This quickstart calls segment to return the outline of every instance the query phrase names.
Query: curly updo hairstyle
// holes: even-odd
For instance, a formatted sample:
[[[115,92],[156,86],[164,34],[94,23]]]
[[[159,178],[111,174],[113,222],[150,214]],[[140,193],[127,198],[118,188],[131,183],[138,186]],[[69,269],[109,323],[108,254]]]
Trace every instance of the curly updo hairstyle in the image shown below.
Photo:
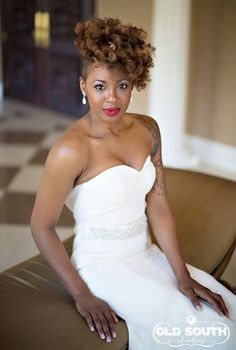
[[[139,91],[145,88],[150,79],[149,69],[154,66],[152,57],[154,53],[155,48],[145,41],[147,34],[144,30],[130,24],[124,26],[119,19],[109,18],[100,19],[96,17],[95,19],[77,23],[75,30],[76,35],[75,45],[79,50],[83,63],[81,75],[84,80],[86,79],[89,67],[91,64],[98,63],[106,64],[110,68],[117,68],[124,71],[137,89]]]

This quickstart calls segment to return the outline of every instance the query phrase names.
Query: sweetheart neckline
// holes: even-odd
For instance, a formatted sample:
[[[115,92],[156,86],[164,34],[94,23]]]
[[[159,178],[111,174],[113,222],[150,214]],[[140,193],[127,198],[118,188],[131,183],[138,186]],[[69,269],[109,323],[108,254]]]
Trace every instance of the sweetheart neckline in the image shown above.
[[[78,184],[74,187],[72,189],[70,193],[72,193],[74,190],[83,185],[85,185],[98,177],[103,174],[109,171],[114,169],[115,168],[121,167],[125,167],[129,169],[138,173],[139,174],[141,174],[148,160],[151,158],[150,153],[146,158],[143,165],[140,170],[125,164],[121,164],[115,165],[105,169],[90,179],[82,183]]]

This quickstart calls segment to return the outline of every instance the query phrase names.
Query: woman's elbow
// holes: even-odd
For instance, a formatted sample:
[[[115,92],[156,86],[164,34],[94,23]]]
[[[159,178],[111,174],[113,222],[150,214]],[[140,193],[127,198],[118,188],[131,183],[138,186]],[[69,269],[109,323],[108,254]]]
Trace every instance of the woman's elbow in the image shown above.
[[[45,219],[43,219],[40,215],[33,211],[31,216],[30,223],[31,232],[34,239],[38,239],[36,238],[40,235],[41,237],[42,235],[53,231],[54,233],[55,229],[55,223],[53,222],[49,222]]]

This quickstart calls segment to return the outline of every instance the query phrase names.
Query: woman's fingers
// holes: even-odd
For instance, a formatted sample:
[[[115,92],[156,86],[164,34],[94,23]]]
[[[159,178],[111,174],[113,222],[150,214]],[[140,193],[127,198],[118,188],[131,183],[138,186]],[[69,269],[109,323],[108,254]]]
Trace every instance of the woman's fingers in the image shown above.
[[[76,300],[76,307],[80,314],[84,317],[89,328],[92,331],[96,330],[98,334],[101,339],[105,339],[107,342],[111,342],[112,337],[116,337],[116,333],[114,325],[115,321],[117,324],[118,319],[115,313],[105,301],[91,294],[89,295],[83,296]]]
[[[224,315],[228,317],[229,315],[229,313],[226,305],[221,295],[216,293],[214,293],[215,297],[218,298],[219,302],[220,305],[222,310],[223,310]]]
[[[186,289],[183,292],[191,301],[194,307],[199,311],[203,308],[202,307],[199,299],[197,295],[195,294],[194,290],[190,287]]]
[[[199,293],[202,298],[212,304],[213,306],[220,315],[222,316],[223,314],[228,317],[228,312],[227,308],[223,299],[219,294],[215,293],[210,290],[206,288],[205,288]]]
[[[114,322],[118,323],[119,321],[114,310],[110,309],[110,312],[113,318]]]
[[[88,313],[87,312],[84,316],[86,320],[88,326],[91,331],[93,331],[96,329],[98,334],[101,339],[106,339],[107,342],[110,342],[112,339],[112,337],[117,337],[114,325],[114,321],[112,315],[113,310],[108,309],[104,311],[99,310],[99,311]]]
[[[95,327],[97,331],[97,332],[101,339],[105,339],[105,334],[102,327],[102,324],[98,315],[95,313],[96,314],[92,314],[93,321],[95,325]]]
[[[88,313],[84,315],[86,321],[88,326],[89,327],[91,331],[95,331],[94,323],[92,318],[90,314],[91,313]]]
[[[116,333],[114,325],[114,321],[111,313],[113,312],[110,310],[106,310],[108,311],[104,313],[109,325],[110,331],[113,337],[116,337]]]
[[[225,303],[223,299],[219,294],[215,293],[206,287],[202,285],[193,279],[189,278],[184,280],[179,283],[179,290],[189,298],[194,306],[197,310],[201,310],[202,308],[200,301],[201,299],[206,301],[210,303],[215,309],[220,316],[224,315],[228,318],[228,311]]]
[[[112,337],[108,321],[102,312],[100,312],[93,315],[93,319],[98,333],[101,339],[106,339],[107,342],[111,342],[112,338]],[[112,327],[114,332],[115,330],[114,328],[111,324],[111,329]],[[112,322],[113,323],[111,316],[110,315],[110,319]]]
[[[208,302],[214,307],[218,314],[222,316],[223,314],[228,317],[228,311],[224,301],[222,297],[218,294],[213,292],[209,289],[208,288],[201,285],[197,285],[194,289],[197,296]]]

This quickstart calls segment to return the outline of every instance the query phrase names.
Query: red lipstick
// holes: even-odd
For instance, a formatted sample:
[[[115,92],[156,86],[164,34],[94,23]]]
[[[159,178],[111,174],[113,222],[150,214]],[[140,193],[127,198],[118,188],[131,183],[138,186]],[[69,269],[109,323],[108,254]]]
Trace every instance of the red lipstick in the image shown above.
[[[105,108],[107,109],[103,109],[103,110],[106,115],[111,117],[116,115],[120,112],[120,108]]]

